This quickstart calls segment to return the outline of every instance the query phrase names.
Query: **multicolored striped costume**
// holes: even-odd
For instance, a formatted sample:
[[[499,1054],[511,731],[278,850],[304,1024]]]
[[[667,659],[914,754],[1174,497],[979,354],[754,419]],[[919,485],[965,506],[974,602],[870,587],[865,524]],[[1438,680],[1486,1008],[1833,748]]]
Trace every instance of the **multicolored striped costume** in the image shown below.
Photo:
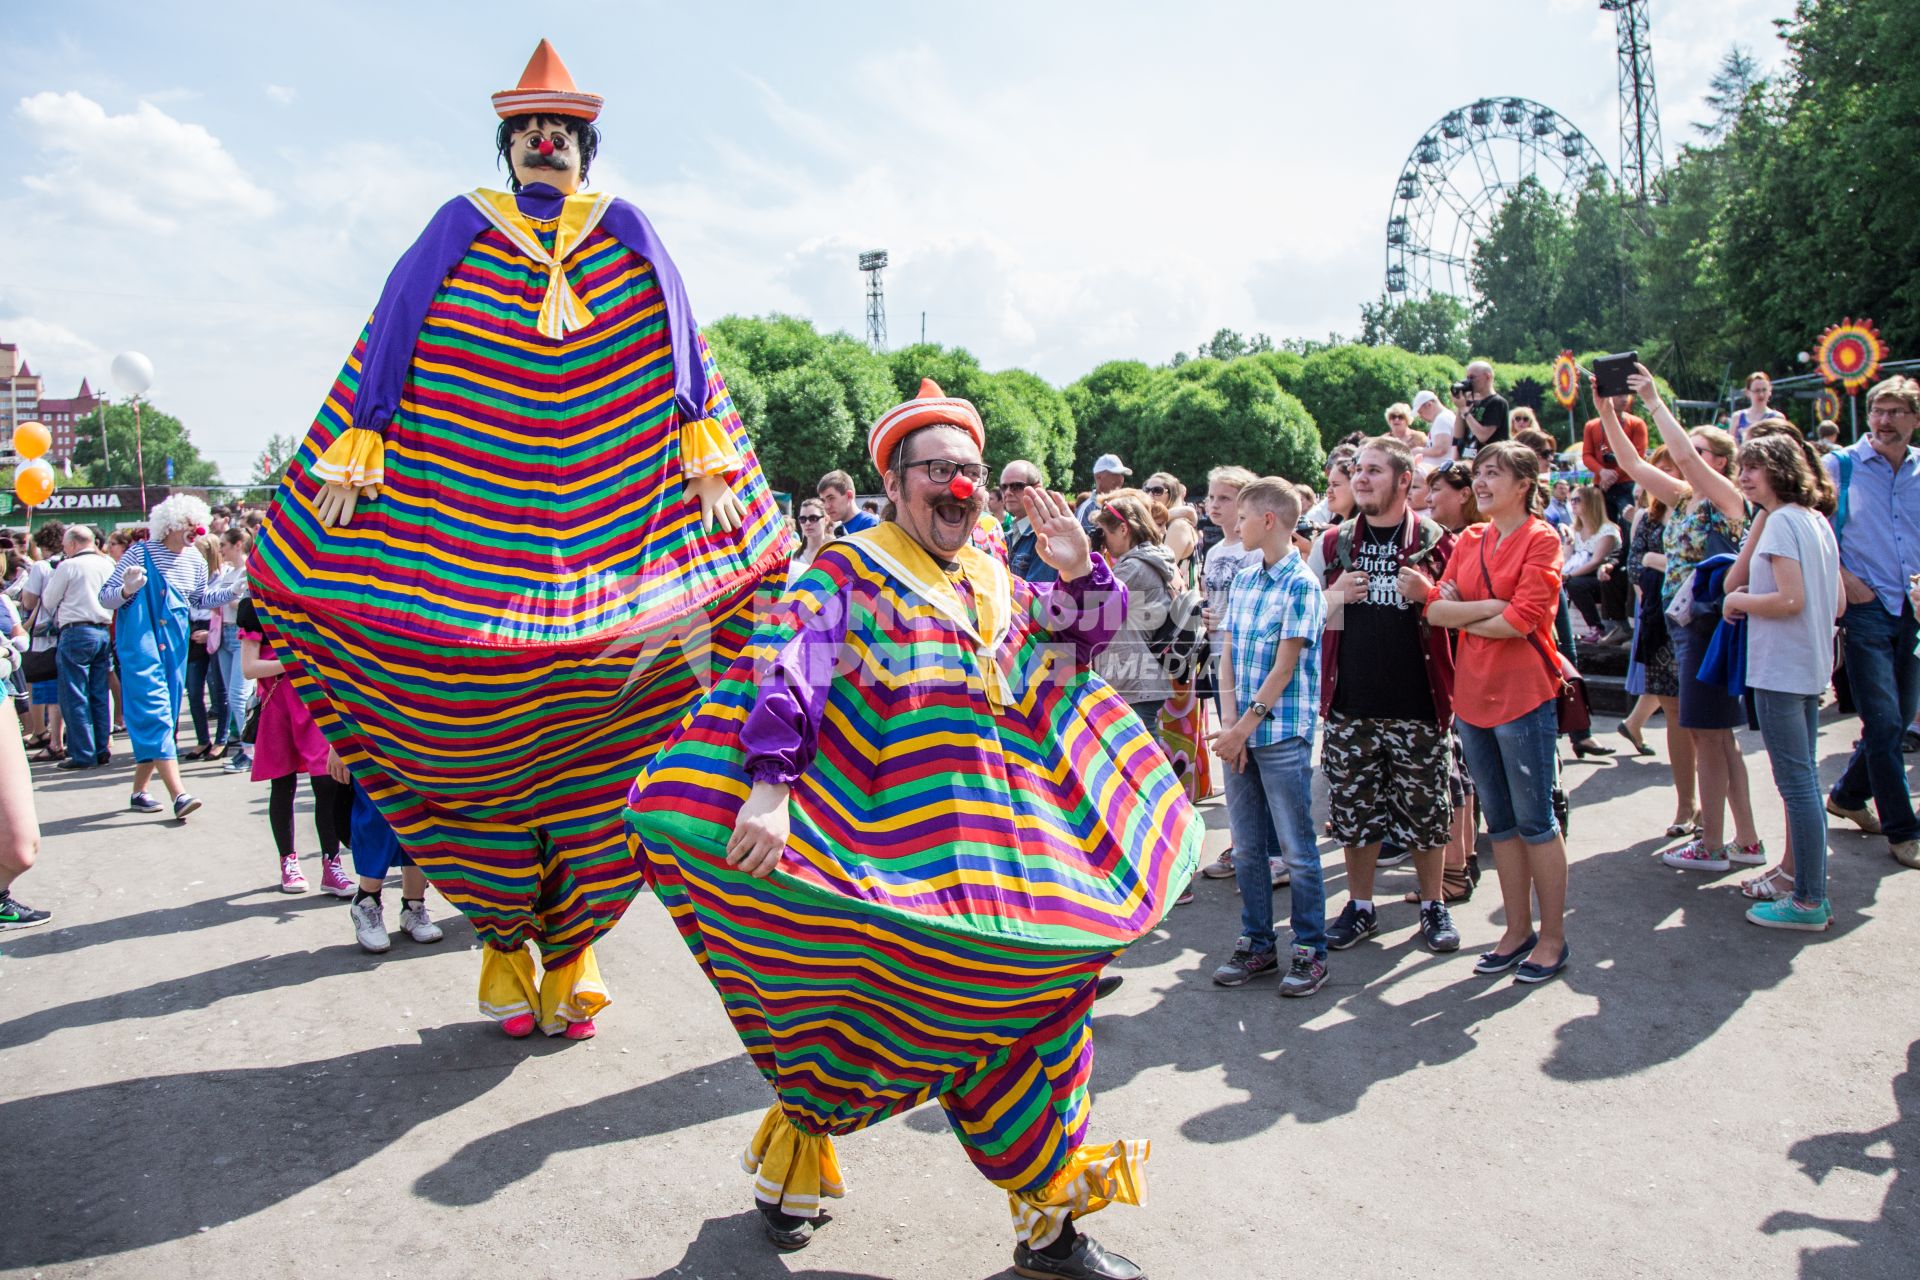
[[[486,191],[448,203],[398,268],[288,473],[251,566],[255,594],[315,718],[414,859],[484,940],[481,1008],[502,1021],[533,1012],[550,1035],[591,1017],[607,1001],[589,945],[615,923],[642,882],[621,830],[627,783],[752,635],[756,591],[781,587],[790,540],[670,263],[637,209],[602,197],[569,197],[532,185],[516,198]],[[748,514],[738,532],[707,533],[683,478],[726,471]],[[325,528],[314,512],[322,480],[344,481],[378,494],[343,527]],[[536,983],[528,942],[539,946],[546,972]]]
[[[830,1140],[938,1096],[976,1167],[1009,1192],[1019,1233],[1037,1248],[1057,1238],[1067,1217],[1140,1198],[1146,1142],[1085,1146],[1092,1047],[1087,1016],[1100,968],[1157,922],[1196,864],[1202,826],[1156,743],[1089,664],[1120,616],[1096,606],[1123,591],[1103,561],[1077,584],[1037,589],[969,546],[950,576],[890,522],[827,545],[733,667],[635,786],[628,820],[651,883],[719,993],[742,1040],[779,1097],[747,1152],[758,1199],[802,1218],[843,1189]],[[758,880],[727,866],[724,850],[751,782],[795,773],[791,786],[792,837],[778,871]],[[766,761],[754,735],[770,716],[801,744],[782,765]]]

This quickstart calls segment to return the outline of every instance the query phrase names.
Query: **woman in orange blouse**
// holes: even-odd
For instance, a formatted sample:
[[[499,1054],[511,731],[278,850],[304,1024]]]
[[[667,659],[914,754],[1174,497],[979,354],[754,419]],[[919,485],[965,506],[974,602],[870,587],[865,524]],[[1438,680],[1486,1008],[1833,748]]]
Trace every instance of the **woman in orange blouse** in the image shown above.
[[[1567,883],[1566,850],[1551,802],[1557,774],[1557,695],[1562,667],[1552,634],[1561,591],[1560,542],[1552,527],[1533,513],[1539,460],[1525,445],[1505,441],[1481,449],[1474,462],[1474,495],[1487,522],[1462,529],[1440,585],[1427,604],[1428,622],[1461,632],[1455,663],[1454,705],[1458,731],[1494,847],[1507,927],[1496,949],[1482,954],[1475,971],[1482,974],[1514,973],[1518,983],[1545,982],[1565,969],[1568,953],[1562,926]],[[1537,933],[1530,927],[1535,897],[1540,911]]]

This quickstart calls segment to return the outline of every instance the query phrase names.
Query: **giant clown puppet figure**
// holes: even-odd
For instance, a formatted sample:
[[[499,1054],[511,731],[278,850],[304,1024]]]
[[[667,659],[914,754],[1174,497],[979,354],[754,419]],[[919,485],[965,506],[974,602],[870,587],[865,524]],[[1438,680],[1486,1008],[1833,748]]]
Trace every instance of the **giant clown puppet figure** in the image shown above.
[[[756,593],[779,590],[790,541],[728,393],[699,333],[681,277],[646,217],[627,201],[585,192],[602,98],[578,91],[550,45],[542,40],[518,86],[493,96],[513,193],[479,190],[447,202],[399,263],[280,489],[251,569],[254,592],[316,720],[413,859],[473,924],[484,946],[479,1003],[510,1034],[588,1036],[607,997],[592,950],[642,884],[622,834],[626,785],[751,634]]]

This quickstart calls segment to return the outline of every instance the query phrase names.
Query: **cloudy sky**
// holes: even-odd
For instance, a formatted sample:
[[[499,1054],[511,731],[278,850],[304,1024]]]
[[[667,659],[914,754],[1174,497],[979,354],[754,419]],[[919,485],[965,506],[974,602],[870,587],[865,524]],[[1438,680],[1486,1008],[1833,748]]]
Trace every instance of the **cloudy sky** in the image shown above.
[[[135,5],[67,0],[4,6],[0,102],[15,156],[0,176],[0,340],[18,341],[62,396],[85,374],[101,384],[114,351],[143,350],[158,369],[152,399],[183,418],[229,479],[241,481],[269,432],[303,433],[392,264],[444,199],[478,185],[496,186],[489,93],[513,84],[538,38],[551,37],[582,87],[607,96],[593,186],[631,198],[650,214],[687,278],[698,316],[785,311],[859,334],[865,320],[858,250],[888,248],[887,302],[895,345],[926,336],[1063,383],[1115,356],[1163,360],[1225,326],[1282,336],[1354,331],[1359,303],[1380,293],[1391,187],[1413,142],[1445,112],[1484,95],[1532,97],[1573,120],[1611,163],[1618,154],[1613,20],[1592,0],[1369,0],[1365,3],[826,3],[616,4],[380,3]],[[1788,0],[1660,0],[1653,9],[1654,53],[1669,153],[1690,134],[1707,80],[1731,42],[1777,61],[1772,23]]]

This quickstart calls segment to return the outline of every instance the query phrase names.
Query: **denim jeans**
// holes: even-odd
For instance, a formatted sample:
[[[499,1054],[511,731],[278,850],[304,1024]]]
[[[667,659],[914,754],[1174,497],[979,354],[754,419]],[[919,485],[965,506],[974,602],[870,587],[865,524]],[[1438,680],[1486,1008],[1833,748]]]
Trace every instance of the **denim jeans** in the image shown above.
[[[1490,840],[1499,841],[1519,837],[1530,845],[1546,844],[1560,833],[1551,802],[1557,778],[1557,704],[1551,697],[1536,708],[1489,730],[1458,720],[1457,728],[1467,766],[1474,782]]]
[[[1784,803],[1795,866],[1795,897],[1804,903],[1816,904],[1826,900],[1828,822],[1822,802],[1816,750],[1819,696],[1794,694],[1761,689],[1754,691],[1760,728],[1769,758],[1774,783]]]
[[[1251,951],[1270,951],[1276,948],[1269,850],[1278,851],[1291,873],[1291,923],[1295,945],[1312,949],[1318,957],[1326,956],[1324,881],[1312,819],[1311,741],[1307,737],[1293,737],[1271,745],[1248,747],[1246,769],[1239,773],[1226,766],[1226,803],[1234,840],[1236,878],[1243,904],[1242,932]]]
[[[1871,797],[1887,840],[1896,843],[1920,838],[1920,821],[1916,821],[1901,750],[1902,735],[1920,707],[1920,657],[1914,652],[1920,629],[1910,603],[1897,619],[1876,602],[1849,607],[1843,619],[1845,630],[1844,655],[1853,697],[1862,722],[1862,736],[1846,769],[1831,793],[1836,804],[1851,809],[1863,808]]]
[[[246,705],[253,683],[243,677],[241,662],[241,636],[237,625],[226,625],[223,629],[220,649],[215,655],[225,689],[224,738],[237,744],[240,740],[245,720]]]
[[[221,673],[204,644],[190,641],[185,674],[185,692],[198,746],[205,748],[209,743],[208,699],[212,697],[214,720],[212,742],[224,743],[228,737],[225,710],[226,695]]]
[[[108,627],[90,624],[74,624],[61,629],[56,648],[60,708],[65,722],[69,758],[83,764],[94,764],[110,751],[111,715],[109,696],[112,650]]]

